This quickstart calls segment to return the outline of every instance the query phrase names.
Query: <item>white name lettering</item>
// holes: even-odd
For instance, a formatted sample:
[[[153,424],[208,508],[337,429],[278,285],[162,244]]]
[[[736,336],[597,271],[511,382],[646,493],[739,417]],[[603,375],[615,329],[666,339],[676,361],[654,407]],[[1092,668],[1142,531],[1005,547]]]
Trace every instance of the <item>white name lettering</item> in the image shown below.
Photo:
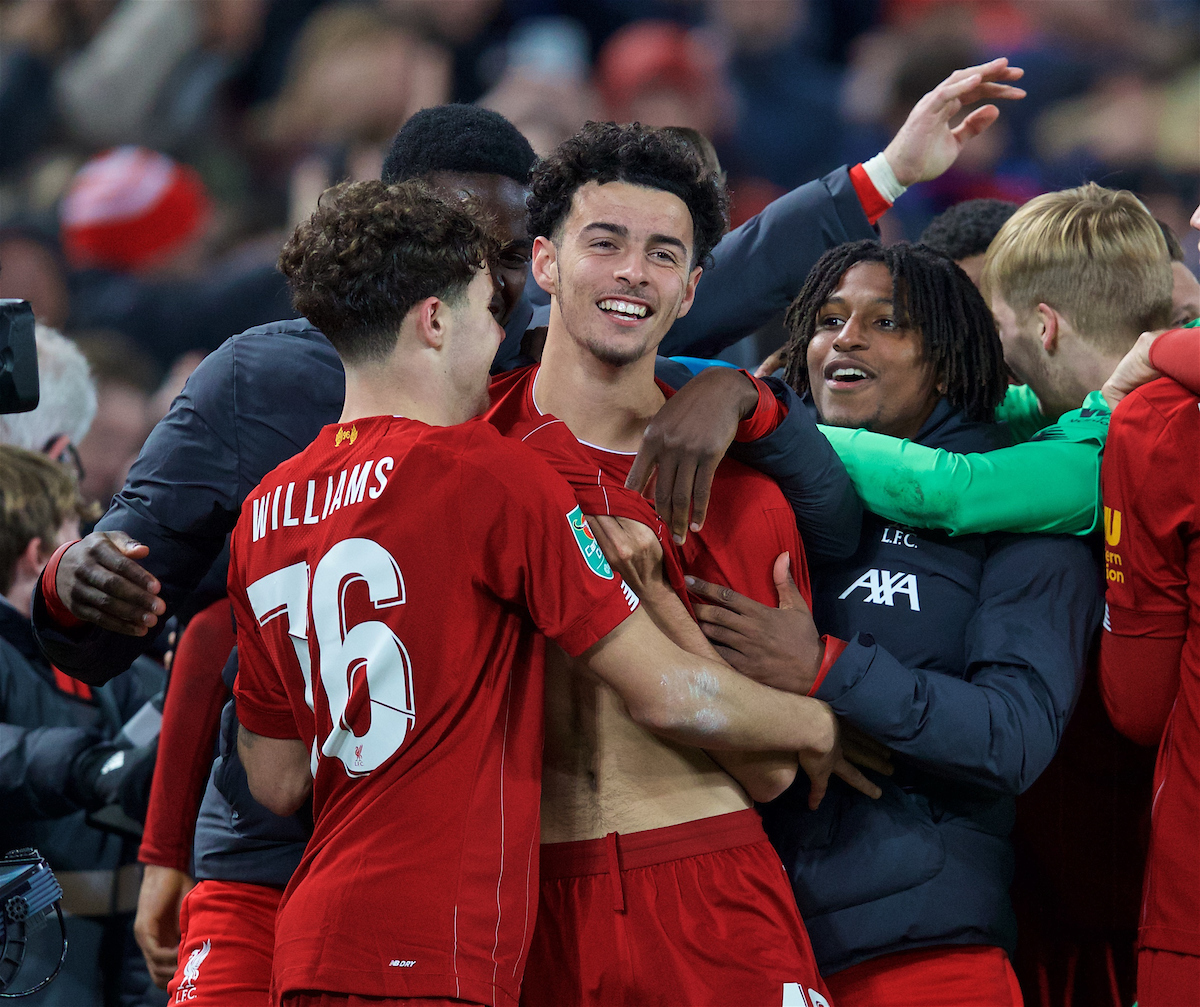
[[[324,503],[320,512],[316,511],[317,480],[307,480],[303,520],[293,513],[293,508],[296,483],[292,482],[267,489],[263,494],[252,501],[251,526],[252,541],[256,542],[265,537],[269,531],[301,525],[317,525],[328,518],[342,507],[377,500],[382,496],[395,465],[394,459],[388,456],[356,465],[350,470],[342,469],[337,475],[336,489],[333,474],[327,476]],[[637,605],[637,598],[626,596],[631,608]],[[283,500],[282,523],[279,515],[281,496]],[[268,511],[270,515],[270,523],[268,528]]]

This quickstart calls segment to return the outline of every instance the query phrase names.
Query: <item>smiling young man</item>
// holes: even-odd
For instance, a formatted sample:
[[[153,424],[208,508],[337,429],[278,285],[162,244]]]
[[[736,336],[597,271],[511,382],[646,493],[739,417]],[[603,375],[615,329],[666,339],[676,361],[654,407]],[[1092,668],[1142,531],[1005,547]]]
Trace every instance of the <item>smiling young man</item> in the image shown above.
[[[300,308],[328,334],[346,369],[346,395],[340,422],[326,426],[306,450],[273,470],[247,498],[231,542],[230,598],[238,623],[238,747],[252,794],[266,809],[287,816],[313,798],[314,835],[279,904],[271,1003],[299,1007],[399,1003],[516,1005],[534,914],[545,637],[579,660],[579,668],[614,691],[633,723],[681,743],[745,749],[762,744],[828,755],[836,746],[836,722],[821,703],[770,691],[711,659],[689,655],[667,640],[598,551],[570,487],[534,450],[476,418],[488,407],[487,374],[503,333],[489,310],[496,242],[460,202],[438,197],[422,184],[365,182],[336,187],[286,244],[279,260]]]
[[[784,757],[733,759],[662,741],[634,723],[614,692],[600,682],[577,675],[561,651],[548,665],[546,739],[543,783],[540,909],[522,995],[523,1004],[826,1004],[827,998],[780,864],[739,781],[761,798],[775,794],[795,775],[795,760]],[[655,349],[675,319],[690,309],[707,255],[724,229],[724,196],[691,148],[672,135],[634,125],[590,123],[543,162],[535,172],[529,206],[534,276],[551,297],[549,329],[541,364],[495,381],[491,422],[537,448],[583,459],[560,466],[588,511],[637,519],[656,527],[670,580],[684,596],[683,573],[723,577],[750,595],[773,602],[772,565],[783,552],[806,594],[806,565],[794,517],[775,483],[730,461],[718,467],[705,526],[677,547],[667,529],[624,483],[646,426],[671,392],[654,380]],[[820,667],[823,648],[810,622],[801,660]],[[716,931],[726,935],[719,955],[703,952]],[[748,397],[760,393],[747,379]]]
[[[1008,891],[1013,867],[1009,834],[1015,795],[1032,783],[1055,751],[1081,682],[1086,647],[1099,617],[1098,585],[1087,548],[1076,539],[1004,535],[955,536],[905,527],[868,513],[857,553],[846,562],[813,567],[814,613],[821,627],[850,643],[825,648],[828,658],[817,674],[794,673],[791,689],[826,699],[848,722],[893,749],[896,771],[877,803],[836,785],[816,811],[807,808],[802,787],[794,787],[764,810],[764,825],[785,862],[827,984],[839,1004],[932,1007],[971,1004],[1013,1007],[1022,1001],[1009,960],[1016,937]],[[967,276],[946,257],[919,246],[858,242],[832,250],[819,261],[790,312],[789,378],[825,423],[863,429],[948,450],[985,452],[1009,442],[1004,429],[990,421],[1007,385],[1001,348],[988,308]],[[716,603],[696,609],[703,625],[735,667],[756,675],[738,640],[761,634],[756,608],[704,586],[697,588]],[[787,667],[786,653],[770,664]]]

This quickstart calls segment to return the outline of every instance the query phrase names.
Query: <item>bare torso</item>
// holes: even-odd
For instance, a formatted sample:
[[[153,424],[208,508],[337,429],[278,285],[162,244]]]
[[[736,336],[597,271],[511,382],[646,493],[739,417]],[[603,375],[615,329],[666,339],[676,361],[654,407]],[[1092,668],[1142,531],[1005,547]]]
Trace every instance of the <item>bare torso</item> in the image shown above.
[[[611,832],[631,833],[743,810],[752,804],[741,787],[704,752],[659,739],[632,721],[618,695],[553,645],[549,646],[546,681],[546,730],[542,790],[542,843],[550,843],[600,838]]]

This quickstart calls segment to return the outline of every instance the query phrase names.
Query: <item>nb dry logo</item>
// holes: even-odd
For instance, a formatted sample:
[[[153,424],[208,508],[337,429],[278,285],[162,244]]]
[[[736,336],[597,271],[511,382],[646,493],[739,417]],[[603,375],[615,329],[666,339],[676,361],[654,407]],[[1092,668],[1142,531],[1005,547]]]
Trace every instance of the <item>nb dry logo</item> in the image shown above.
[[[901,571],[894,573],[888,570],[870,569],[864,573],[839,596],[839,600],[844,600],[862,587],[868,592],[862,600],[868,603],[894,607],[897,594],[907,596],[911,611],[920,612],[920,606],[916,574]]]

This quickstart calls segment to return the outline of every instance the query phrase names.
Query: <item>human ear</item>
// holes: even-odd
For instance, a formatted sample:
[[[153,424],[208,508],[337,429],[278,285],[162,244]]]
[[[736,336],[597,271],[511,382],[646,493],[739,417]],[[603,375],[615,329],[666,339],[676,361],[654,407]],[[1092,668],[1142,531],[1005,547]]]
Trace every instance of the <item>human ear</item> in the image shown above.
[[[539,287],[552,296],[557,296],[557,249],[553,242],[544,236],[539,236],[534,241],[532,254],[531,267],[532,274]]]
[[[54,549],[42,550],[43,541],[42,537],[34,537],[27,544],[17,558],[15,571],[17,579],[36,576],[41,570],[49,559]]]
[[[1057,351],[1060,331],[1060,321],[1058,313],[1051,307],[1044,303],[1039,303],[1035,309],[1038,316],[1038,336],[1046,353],[1052,355]]]
[[[676,317],[683,317],[689,312],[693,303],[699,279],[703,271],[701,266],[696,266],[691,272],[687,279],[681,304],[680,309]]]
[[[415,305],[412,311],[415,321],[414,330],[420,342],[431,348],[440,349],[444,342],[448,310],[446,304],[437,297],[431,296]]]

